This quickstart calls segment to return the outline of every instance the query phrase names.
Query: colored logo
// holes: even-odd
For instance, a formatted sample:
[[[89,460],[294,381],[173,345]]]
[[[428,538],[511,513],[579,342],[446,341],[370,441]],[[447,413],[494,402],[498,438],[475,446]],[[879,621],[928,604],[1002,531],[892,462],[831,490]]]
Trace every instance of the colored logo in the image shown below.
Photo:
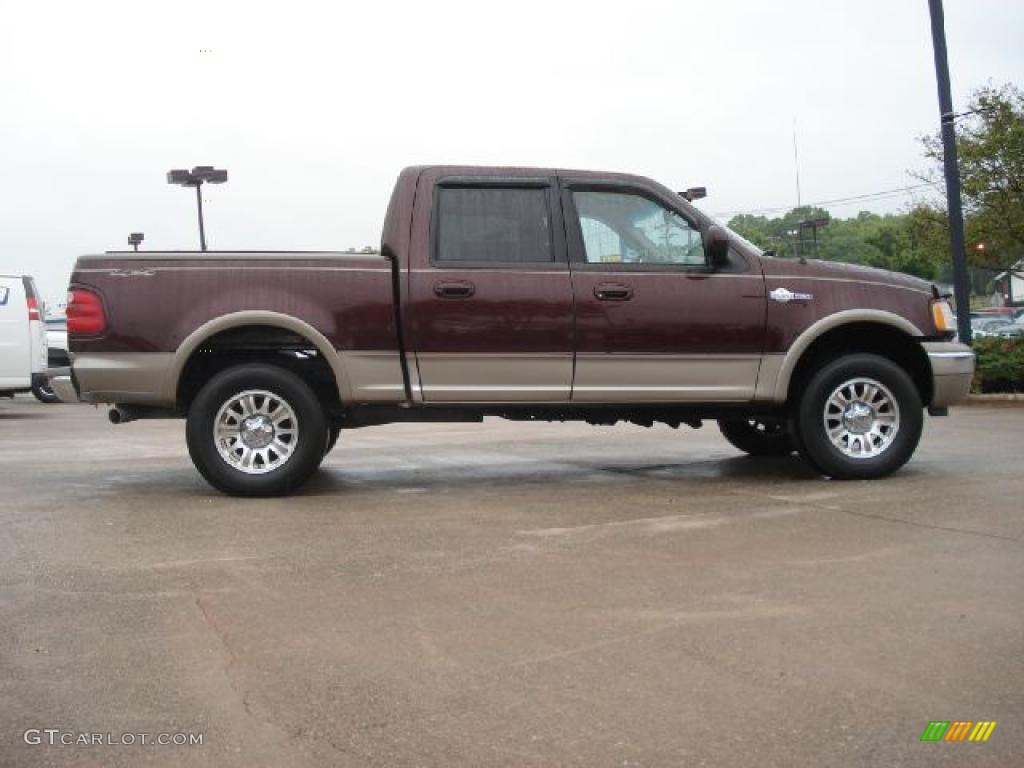
[[[920,741],[925,742],[950,741],[961,741],[984,742],[988,740],[996,725],[996,721],[931,721],[922,734]]]

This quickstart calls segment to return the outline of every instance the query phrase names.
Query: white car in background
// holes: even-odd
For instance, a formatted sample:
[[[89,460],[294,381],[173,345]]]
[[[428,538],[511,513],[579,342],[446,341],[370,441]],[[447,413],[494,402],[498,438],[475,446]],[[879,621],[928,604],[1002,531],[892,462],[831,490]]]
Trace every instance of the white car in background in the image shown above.
[[[29,276],[0,274],[0,396],[13,396],[16,392],[31,391],[43,402],[56,402],[47,399],[49,388],[45,373],[48,365],[48,350],[45,324],[42,319],[44,310],[34,280]]]
[[[49,375],[57,369],[67,369],[70,365],[65,310],[62,304],[58,309],[54,310],[48,307],[45,317],[45,329],[48,353],[48,374],[45,381],[37,387],[33,387],[33,394],[41,401],[47,403],[61,402],[49,383]]]

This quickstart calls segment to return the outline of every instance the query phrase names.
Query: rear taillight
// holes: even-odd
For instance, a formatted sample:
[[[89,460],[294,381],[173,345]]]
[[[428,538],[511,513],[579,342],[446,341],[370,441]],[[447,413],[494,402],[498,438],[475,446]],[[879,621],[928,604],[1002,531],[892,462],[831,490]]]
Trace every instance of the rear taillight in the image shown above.
[[[29,321],[38,321],[41,319],[37,297],[29,296],[27,299],[28,317]]]
[[[103,304],[99,295],[91,290],[80,288],[75,288],[69,291],[66,310],[67,330],[69,334],[85,335],[99,335],[106,329],[106,319]]]

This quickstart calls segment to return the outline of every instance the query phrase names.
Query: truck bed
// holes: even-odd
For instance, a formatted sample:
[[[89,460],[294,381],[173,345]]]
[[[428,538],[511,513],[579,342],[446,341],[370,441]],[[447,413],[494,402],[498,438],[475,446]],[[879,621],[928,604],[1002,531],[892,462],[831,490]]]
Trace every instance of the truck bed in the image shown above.
[[[79,258],[70,283],[98,291],[107,307],[110,332],[96,338],[76,338],[73,342],[76,374],[82,386],[98,400],[107,396],[125,402],[174,402],[175,392],[165,390],[178,377],[166,375],[184,364],[196,346],[214,334],[242,325],[258,325],[261,318],[285,321],[289,329],[309,339],[345,380],[338,383],[353,401],[399,400],[404,394],[399,360],[391,262],[381,255],[332,252],[237,251],[111,252]],[[353,358],[342,365],[338,359],[341,354]]]

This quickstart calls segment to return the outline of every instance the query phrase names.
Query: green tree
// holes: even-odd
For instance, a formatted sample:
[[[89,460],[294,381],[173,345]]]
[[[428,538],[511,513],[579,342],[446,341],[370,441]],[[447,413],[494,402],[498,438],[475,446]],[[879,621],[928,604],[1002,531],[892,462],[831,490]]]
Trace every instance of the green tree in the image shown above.
[[[1024,92],[1011,84],[1000,87],[989,86],[973,92],[964,120],[958,123],[957,145],[968,246],[968,259],[974,266],[991,267],[1008,266],[1024,258]],[[934,167],[925,177],[938,183],[942,178],[943,145],[937,135],[922,138],[926,157],[934,162]],[[944,217],[944,211],[936,206],[935,211]],[[975,247],[984,242],[983,250]]]
[[[982,88],[972,94],[966,116],[958,125],[958,143],[969,262],[974,267],[1004,268],[1024,259],[1024,92],[1012,85]],[[883,216],[865,211],[849,219],[831,219],[828,225],[819,230],[816,254],[810,242],[810,229],[800,233],[799,222],[810,219],[829,218],[828,212],[818,208],[802,207],[775,218],[745,214],[734,217],[728,224],[751,241],[782,256],[802,255],[895,270],[946,283],[952,278],[947,213],[941,204],[917,203],[903,214]],[[942,188],[942,146],[938,135],[922,138],[926,156],[934,166],[922,177]],[[990,292],[993,271],[972,273],[975,293]]]
[[[934,212],[929,209],[902,214],[884,216],[864,211],[849,219],[830,218],[826,226],[819,228],[816,249],[809,228],[800,233],[799,222],[829,217],[823,209],[805,208],[793,210],[781,217],[770,219],[762,216],[740,215],[729,221],[729,226],[759,246],[775,251],[780,256],[796,256],[798,244],[800,254],[825,260],[851,263],[904,272],[928,279],[935,279],[940,272],[946,256],[941,247],[936,247],[937,238],[944,232],[944,217],[939,213],[937,225]]]

